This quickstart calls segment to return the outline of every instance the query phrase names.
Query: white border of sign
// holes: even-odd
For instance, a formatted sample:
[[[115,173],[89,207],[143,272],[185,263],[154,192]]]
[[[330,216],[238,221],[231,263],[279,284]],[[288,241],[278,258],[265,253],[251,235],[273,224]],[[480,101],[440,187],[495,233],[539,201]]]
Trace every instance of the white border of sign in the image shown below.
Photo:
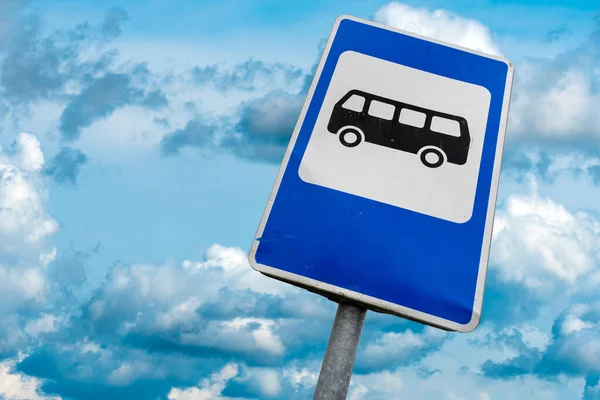
[[[470,332],[478,326],[480,321],[483,298],[496,205],[500,174],[502,153],[504,145],[514,71],[514,65],[506,59],[409,32],[366,20],[346,15],[342,15],[336,19],[298,119],[278,173],[258,228],[248,256],[249,261],[252,268],[270,277],[287,282],[330,297],[343,298],[363,304],[367,308],[377,311],[392,314],[400,317],[419,321],[446,330],[462,332]],[[506,63],[508,69],[497,143],[483,243],[475,294],[473,315],[470,322],[466,324],[461,324],[392,303],[356,292],[261,264],[257,262],[255,257],[259,242],[255,240],[262,236],[268,218],[291,154],[304,121],[306,113],[321,75],[324,64],[328,57],[330,49],[340,23],[345,19],[351,20],[450,47]]]

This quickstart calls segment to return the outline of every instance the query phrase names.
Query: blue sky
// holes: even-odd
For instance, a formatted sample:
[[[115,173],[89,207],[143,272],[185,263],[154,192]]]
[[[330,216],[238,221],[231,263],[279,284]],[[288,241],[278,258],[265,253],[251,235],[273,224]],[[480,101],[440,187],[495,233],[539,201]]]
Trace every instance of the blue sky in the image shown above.
[[[336,16],[353,14],[509,58],[517,66],[482,322],[470,335],[445,333],[393,317],[369,313],[362,337],[349,399],[600,399],[600,207],[600,56],[600,22],[595,1],[332,1],[172,1],[116,2],[10,1],[0,4],[0,319],[0,399],[311,399],[336,306],[317,296],[263,277],[248,267],[246,256],[321,49]]]

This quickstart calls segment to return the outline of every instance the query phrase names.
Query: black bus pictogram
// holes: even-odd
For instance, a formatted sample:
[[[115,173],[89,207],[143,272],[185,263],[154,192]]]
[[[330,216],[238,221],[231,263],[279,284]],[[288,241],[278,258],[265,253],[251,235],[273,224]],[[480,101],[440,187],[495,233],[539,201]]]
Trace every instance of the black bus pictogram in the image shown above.
[[[411,153],[417,154],[424,165],[431,168],[437,168],[445,162],[461,165],[466,164],[471,140],[467,122],[465,118],[440,112],[393,100],[358,90],[351,90],[335,105],[328,126],[330,132],[338,135],[340,142],[346,147],[356,147],[363,141]]]

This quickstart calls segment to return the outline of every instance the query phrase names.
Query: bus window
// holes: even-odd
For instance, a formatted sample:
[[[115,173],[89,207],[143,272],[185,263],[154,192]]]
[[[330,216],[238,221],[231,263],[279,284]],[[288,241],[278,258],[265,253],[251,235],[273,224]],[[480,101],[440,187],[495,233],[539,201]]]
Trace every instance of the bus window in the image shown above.
[[[381,102],[376,100],[372,100],[368,111],[369,115],[379,118],[387,120],[392,120],[394,115],[395,106],[391,104]]]
[[[458,121],[440,117],[435,116],[432,118],[430,130],[433,131],[444,134],[456,137],[461,137],[460,125]]]
[[[342,107],[351,111],[358,112],[362,112],[364,106],[365,100],[365,98],[356,94],[354,94],[343,103]]]
[[[399,121],[400,123],[418,128],[424,128],[426,119],[426,114],[420,112],[405,108],[403,108],[400,113]]]

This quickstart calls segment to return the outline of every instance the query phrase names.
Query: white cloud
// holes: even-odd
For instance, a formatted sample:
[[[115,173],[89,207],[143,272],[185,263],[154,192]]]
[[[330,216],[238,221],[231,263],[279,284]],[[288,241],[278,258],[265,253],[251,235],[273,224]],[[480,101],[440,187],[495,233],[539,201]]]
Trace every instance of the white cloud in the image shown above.
[[[541,295],[547,295],[560,288],[565,288],[569,292],[591,288],[583,281],[597,273],[600,257],[600,223],[594,216],[584,212],[570,212],[563,206],[548,198],[543,198],[534,194],[530,196],[511,195],[507,199],[503,207],[497,212],[494,228],[491,262],[502,280],[521,284]]]
[[[524,376],[534,376],[550,380],[562,377],[568,377],[582,380],[597,377],[600,373],[600,303],[596,302],[572,304],[554,323],[553,334],[549,345],[541,349],[532,347],[517,340],[503,340],[507,345],[512,346],[519,353],[510,359],[499,362],[489,361],[482,364],[481,368],[485,375],[494,378],[520,378]]]
[[[600,158],[581,151],[553,152],[543,146],[527,146],[514,153],[507,154],[506,163],[503,162],[503,174],[520,181],[525,177],[533,175],[538,176],[545,182],[552,183],[559,178],[571,179],[584,175],[592,178],[592,182],[600,183]],[[589,184],[589,180],[582,183],[586,185]]]
[[[0,398],[7,400],[60,400],[60,397],[48,396],[40,394],[40,387],[42,383],[40,380],[35,378],[26,376],[13,370],[17,361],[21,360],[24,357],[22,356],[17,359],[10,359],[0,362]]]
[[[170,329],[178,325],[184,324],[189,321],[193,320],[196,316],[196,310],[202,303],[202,301],[196,297],[190,297],[190,298],[180,303],[175,304],[168,310],[164,312],[161,312],[157,315],[156,320],[157,327],[164,330]]]
[[[532,377],[526,377],[516,380],[497,380],[483,377],[479,374],[471,371],[452,371],[443,369],[439,372],[426,376],[421,375],[415,368],[406,368],[398,370],[386,371],[370,374],[364,381],[360,380],[361,375],[355,375],[352,379],[362,383],[356,385],[349,394],[349,398],[357,400],[374,400],[401,399],[428,400],[432,399],[449,400],[494,400],[498,399],[507,400],[521,400],[525,398],[551,400],[580,399],[583,386],[582,379],[562,379],[551,382]]]
[[[285,348],[281,341],[273,331],[275,321],[266,319],[254,318],[236,318],[230,321],[221,322],[222,329],[225,331],[233,332],[241,330],[252,324],[259,325],[256,329],[252,330],[252,334],[256,347],[274,355],[281,355],[285,352]]]
[[[357,384],[355,387],[349,388],[348,395],[348,399],[351,400],[360,400],[365,399],[365,396],[369,394],[369,389],[365,386],[361,384]]]
[[[51,246],[49,242],[58,229],[60,224],[46,211],[47,196],[44,179],[41,174],[44,157],[39,141],[35,136],[25,133],[20,133],[14,143],[14,151],[0,151],[0,318],[3,322],[0,328],[0,351],[14,352],[17,348],[23,350],[29,339],[34,338],[43,331],[50,329],[51,321],[37,314],[48,304],[49,282],[45,269],[56,255],[56,249]]]
[[[149,377],[156,374],[156,369],[150,362],[144,361],[127,362],[129,361],[124,362],[115,369],[108,375],[107,381],[108,385],[125,386],[142,377]]]
[[[225,288],[232,291],[242,291],[249,290],[254,293],[275,294],[279,295],[292,291],[297,293],[299,290],[283,283],[272,280],[253,270],[248,264],[245,252],[239,248],[214,245],[207,250],[204,261],[198,262],[184,261],[181,265],[167,264],[163,265],[141,264],[115,266],[111,271],[106,282],[102,288],[103,295],[91,304],[92,315],[94,319],[102,318],[110,310],[134,314],[139,310],[146,308],[148,304],[154,304],[158,309],[154,321],[157,327],[164,329],[172,328],[178,324],[185,324],[197,318],[196,309],[207,302],[220,300],[219,292]],[[228,326],[234,327],[257,321],[240,319],[231,322]],[[256,335],[268,335],[267,331],[261,331]],[[308,307],[308,311],[317,312],[309,307]],[[127,302],[120,300],[126,298]]]
[[[545,351],[552,339],[546,330],[537,324],[507,328],[498,333],[498,327],[484,324],[472,333],[466,334],[450,333],[449,337],[437,351],[431,352],[417,363],[413,363],[396,369],[389,363],[385,369],[369,375],[388,372],[402,380],[402,387],[398,390],[386,391],[384,386],[372,387],[369,383],[361,382],[369,390],[374,388],[383,392],[376,395],[372,392],[363,398],[371,400],[381,400],[395,398],[422,400],[437,399],[449,399],[451,395],[468,400],[479,400],[487,394],[491,399],[518,400],[529,398],[551,400],[580,399],[584,383],[583,379],[577,377],[569,378],[558,377],[549,381],[542,377],[524,376],[514,379],[497,379],[485,376],[480,370],[481,364],[490,359],[501,363],[521,354],[519,350],[534,351]],[[520,344],[514,347],[508,348],[516,344]]]
[[[348,400],[375,400],[402,399],[427,400],[431,399],[450,400],[519,400],[527,398],[550,400],[579,399],[583,386],[581,380],[563,380],[552,382],[530,377],[524,377],[520,380],[494,380],[469,371],[456,371],[444,368],[440,363],[441,371],[425,376],[419,373],[419,369],[412,367],[395,369],[372,373],[366,375],[356,374],[352,377],[352,382],[348,395]],[[462,357],[467,358],[470,354],[464,353]],[[481,350],[469,349],[473,352]]]
[[[185,127],[188,122],[199,116],[208,121],[217,123],[223,118],[236,117],[242,103],[264,95],[276,88],[294,90],[299,84],[304,76],[300,73],[292,78],[286,78],[284,71],[277,71],[266,79],[261,79],[260,65],[267,69],[274,68],[274,64],[264,64],[259,61],[246,61],[233,68],[244,69],[243,76],[231,77],[231,88],[226,91],[212,87],[211,83],[217,83],[218,78],[207,79],[207,84],[196,85],[190,73],[194,66],[186,62],[165,70],[156,64],[155,54],[148,58],[135,58],[141,62],[149,62],[153,72],[162,79],[161,89],[169,100],[169,105],[166,109],[156,110],[142,109],[131,106],[119,108],[107,118],[100,119],[87,128],[78,142],[78,146],[89,158],[107,160],[119,164],[142,154],[154,153],[165,136]],[[228,75],[232,70],[232,66],[221,63],[217,65],[204,65],[200,69],[212,70],[219,76]],[[256,86],[255,90],[241,90],[238,86],[246,79],[249,85]],[[57,114],[56,110],[43,110],[44,113]],[[282,111],[286,113],[286,105],[281,102]],[[225,134],[222,130],[217,130],[219,137]],[[265,122],[257,121],[258,126],[263,126]],[[140,53],[138,57],[147,57]]]
[[[551,338],[549,334],[534,326],[528,325],[522,325],[518,327],[514,327],[514,329],[518,330],[521,334],[524,342],[528,347],[533,349],[544,350],[548,347],[551,342]]]
[[[228,381],[237,376],[239,372],[238,364],[232,363],[226,365],[219,371],[212,374],[209,378],[202,381],[198,387],[194,387],[183,390],[176,388],[172,388],[168,395],[168,400],[221,400],[225,399],[221,395]]]
[[[219,268],[225,272],[218,282],[214,282],[215,287],[227,287],[231,289],[238,290],[250,289],[257,293],[273,294],[298,293],[300,290],[291,285],[287,284],[268,278],[252,269],[248,262],[246,252],[238,247],[228,247],[218,244],[214,244],[207,249],[205,256],[205,260],[201,262],[194,262],[187,260],[182,263],[183,267],[195,273],[212,268]]]
[[[44,164],[44,155],[40,146],[40,142],[36,136],[24,132],[17,136],[15,144],[19,150],[18,153],[21,168],[26,171],[37,171],[41,170]]]
[[[46,194],[36,169],[31,168],[39,159],[40,150],[38,141],[29,135],[21,134],[16,143],[16,162],[9,157],[0,153],[0,252],[9,252],[13,253],[22,249],[23,242],[33,247],[57,232],[59,226],[56,220],[51,217],[44,209],[44,203]],[[19,167],[20,162],[29,168]],[[28,253],[31,248],[27,248]]]
[[[334,314],[327,314],[322,297],[294,290],[300,297],[288,295],[292,288],[278,289],[286,284],[273,281],[253,270],[248,264],[245,253],[241,249],[215,245],[208,248],[203,261],[183,263],[116,265],[110,270],[105,281],[84,309],[90,324],[102,331],[113,331],[118,335],[142,341],[142,345],[152,348],[157,340],[165,340],[172,346],[178,346],[183,353],[213,351],[243,358],[248,357],[260,363],[279,360],[288,353],[289,349],[304,345],[306,340],[313,340],[320,336],[319,320],[323,317],[332,318]],[[111,364],[110,383],[123,385],[135,381],[146,373],[142,366],[126,364],[115,366]],[[278,384],[271,382],[268,374],[255,377],[264,392],[273,393]],[[329,328],[323,328],[324,338]]]
[[[596,88],[600,83],[600,76],[592,74],[593,68],[600,69],[600,64],[596,61],[596,67],[581,58],[595,57],[587,47],[593,44],[586,44],[579,50],[560,55],[556,60],[529,61],[519,65],[515,83],[515,90],[511,105],[511,113],[509,123],[509,133],[516,138],[532,138],[545,139],[553,142],[582,144],[581,140],[597,138],[600,134],[600,116],[596,111],[600,106],[600,94]],[[570,58],[571,62],[567,63],[563,60]]]
[[[185,325],[175,330],[176,338],[182,345],[214,348],[233,353],[239,353],[264,357],[279,357],[284,355],[286,349],[280,337],[275,332],[279,325],[279,321],[263,319],[236,319],[224,321],[209,321],[204,324],[201,317],[197,317],[187,325],[195,329],[185,329]]]
[[[469,345],[481,349],[486,350],[465,364],[474,370],[479,371],[481,364],[486,362],[503,363],[521,355],[523,351],[530,352],[536,351],[541,352],[546,350],[552,342],[552,337],[545,331],[533,325],[523,324],[501,328],[494,326],[483,326],[473,338],[467,338]]]
[[[392,332],[388,332],[381,335],[372,342],[365,343],[364,350],[360,350],[360,357],[357,362],[360,367],[378,369],[388,367],[391,365],[401,365],[418,358],[423,357],[429,352],[435,350],[441,346],[448,335],[448,333],[439,329],[426,326],[422,333],[415,333],[410,329],[400,333]]]
[[[281,380],[281,372],[275,369],[269,368],[248,367],[242,364],[233,363],[229,363],[220,370],[212,374],[209,378],[205,379],[196,386],[184,389],[172,388],[168,396],[168,400],[224,400],[230,398],[222,396],[222,393],[229,382],[234,381],[245,386],[260,395],[260,398],[271,399],[279,398],[282,389]]]
[[[576,47],[563,52],[552,59],[528,59],[517,66],[515,77],[515,89],[512,97],[509,124],[510,137],[517,139],[532,139],[542,143],[560,144],[585,150],[591,145],[596,148],[600,134],[600,115],[597,111],[600,107],[600,62],[597,55],[598,37],[600,26],[597,21],[595,31]]]
[[[46,252],[42,252],[40,255],[40,261],[43,266],[46,267],[55,259],[57,254],[57,250],[56,247],[52,247],[52,249]]]
[[[58,317],[50,314],[43,314],[40,318],[35,320],[29,321],[25,327],[25,332],[34,338],[39,336],[41,334],[48,333],[57,332],[61,322],[62,322],[62,317]]]
[[[556,363],[568,373],[577,373],[586,376],[600,374],[600,303],[594,303],[590,304],[574,304],[565,313],[562,318],[558,320],[559,331],[554,338],[554,342],[549,349],[551,361]]]
[[[527,128],[545,132],[548,136],[559,138],[563,136],[570,136],[574,131],[582,132],[589,128],[594,129],[600,121],[595,111],[600,103],[600,97],[592,92],[593,78],[587,73],[579,69],[574,68],[566,71],[558,77],[557,81],[543,91],[528,91],[526,96],[517,97],[514,104],[515,113],[519,117],[523,117],[523,112],[520,108],[527,108],[528,120],[514,119],[514,123],[530,124],[534,126],[519,126],[521,131]]]
[[[269,353],[276,355],[283,355],[285,351],[285,348],[280,339],[272,330],[272,326],[275,322],[270,322],[270,324],[261,324],[259,328],[253,332],[253,336],[255,340],[257,347],[263,349]]]
[[[425,8],[418,8],[397,2],[393,2],[380,8],[375,14],[375,20],[387,25],[447,42],[464,47],[495,55],[502,55],[489,30],[486,26],[475,20],[462,17],[452,12],[440,9],[432,11]]]
[[[297,389],[301,387],[311,387],[316,385],[318,378],[320,365],[312,369],[304,367],[305,368],[299,368],[295,366],[287,367],[283,372],[283,377],[291,383],[293,387]]]
[[[348,397],[353,400],[383,399],[397,396],[403,390],[404,382],[402,370],[396,370],[392,371],[385,371],[361,375],[354,375],[352,379],[351,386],[349,390]]]
[[[192,263],[189,261],[184,261],[184,267],[198,270],[203,268],[218,267],[228,272],[235,272],[248,266],[247,259],[245,252],[239,248],[231,247],[227,247],[217,244],[215,244],[208,248],[205,254],[206,260],[202,262]]]
[[[248,105],[244,117],[241,122],[244,126],[250,136],[257,140],[268,138],[284,141],[290,136],[303,103],[305,97],[303,93],[292,95],[282,91],[274,91],[261,99]]]
[[[262,394],[271,398],[278,396],[281,390],[281,385],[279,379],[279,375],[276,371],[272,370],[266,370],[257,376],[258,383]]]
[[[576,333],[581,331],[587,329],[593,328],[596,324],[582,319],[583,316],[590,311],[590,306],[586,304],[576,304],[571,307],[570,311],[564,318],[559,326],[559,330],[560,334],[564,335],[568,335]]]
[[[105,283],[102,288],[102,295],[91,304],[92,318],[97,319],[105,318],[107,312],[120,312],[135,316],[137,312],[153,305],[159,308],[154,318],[157,326],[166,329],[174,327],[178,323],[185,323],[196,317],[195,310],[204,302],[214,298],[220,290],[228,284],[221,268],[215,267],[212,273],[203,274],[191,269],[168,263],[164,265],[141,264],[127,265],[117,265],[111,270]]]
[[[246,383],[249,387],[254,388],[260,393],[260,398],[271,399],[275,399],[280,398],[282,387],[281,378],[282,376],[281,371],[271,368],[264,368],[246,367],[240,376],[238,381]]]

